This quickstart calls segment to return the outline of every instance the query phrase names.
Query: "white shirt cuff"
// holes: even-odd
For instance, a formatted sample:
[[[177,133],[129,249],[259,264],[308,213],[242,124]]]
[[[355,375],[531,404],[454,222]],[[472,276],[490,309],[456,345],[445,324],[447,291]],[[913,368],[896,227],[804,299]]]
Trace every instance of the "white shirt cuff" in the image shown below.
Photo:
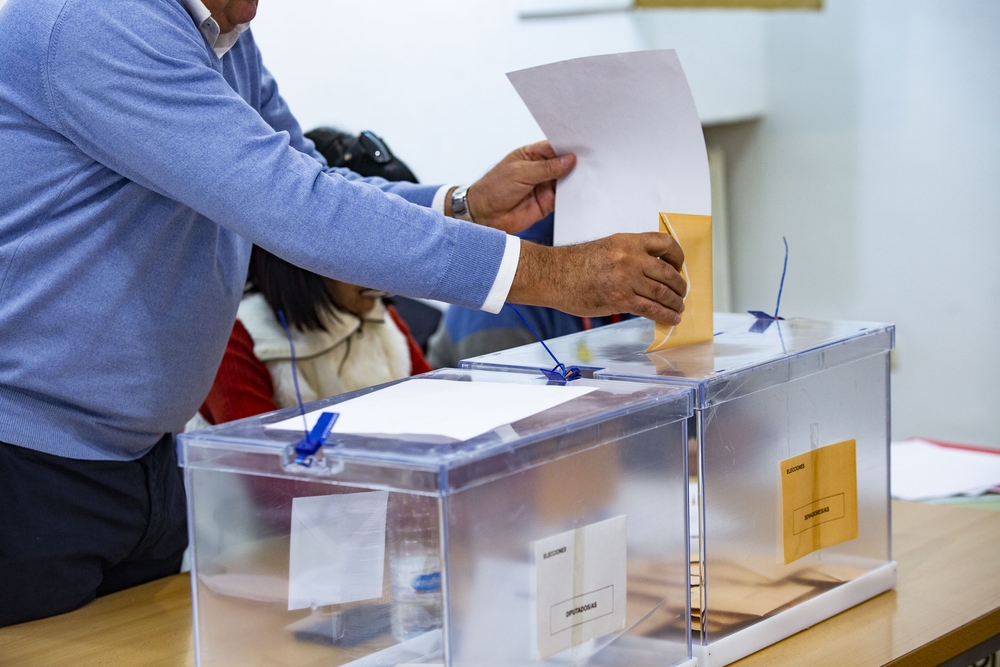
[[[445,199],[449,191],[456,186],[450,185],[445,185],[440,187],[438,191],[436,192],[432,202],[431,208],[443,215],[444,211]]]
[[[506,301],[514,279],[519,261],[521,241],[519,237],[508,235],[506,239],[506,245],[500,267],[492,287],[485,301],[480,309],[493,314],[499,313]]]

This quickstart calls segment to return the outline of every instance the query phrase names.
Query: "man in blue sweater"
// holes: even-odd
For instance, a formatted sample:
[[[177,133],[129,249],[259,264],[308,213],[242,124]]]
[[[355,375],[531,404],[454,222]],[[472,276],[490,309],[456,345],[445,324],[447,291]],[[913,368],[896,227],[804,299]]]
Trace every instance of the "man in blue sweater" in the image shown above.
[[[186,540],[183,493],[171,438],[197,410],[212,383],[241,297],[252,243],[303,267],[345,282],[497,312],[505,301],[547,306],[587,317],[627,311],[668,322],[679,321],[684,284],[677,271],[683,256],[667,236],[623,235],[574,247],[545,248],[510,237],[553,210],[555,180],[573,168],[573,156],[556,157],[546,143],[519,149],[468,189],[390,183],[327,167],[286,106],[263,63],[247,25],[256,12],[256,0],[9,0],[0,12],[0,455],[0,626],[71,610],[98,596],[177,571]]]

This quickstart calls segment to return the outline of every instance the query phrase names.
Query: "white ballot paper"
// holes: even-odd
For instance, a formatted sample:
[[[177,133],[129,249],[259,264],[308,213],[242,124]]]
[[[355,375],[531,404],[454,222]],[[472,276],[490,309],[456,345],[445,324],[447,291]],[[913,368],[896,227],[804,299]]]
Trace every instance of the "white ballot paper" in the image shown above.
[[[534,554],[536,575],[537,659],[541,660],[594,639],[625,630],[626,618],[625,609],[627,572],[626,519],[623,515],[534,542]]]
[[[554,239],[556,245],[584,242],[623,232],[659,232],[660,213],[711,216],[711,194],[707,152],[700,120],[684,73],[674,49],[580,58],[509,73],[508,77],[557,153],[574,152],[579,160],[573,172],[558,183]]]
[[[594,391],[595,387],[518,384],[486,382],[463,382],[420,378],[406,381],[306,414],[306,427],[312,429],[321,413],[334,412],[339,414],[332,433],[384,435],[420,435],[441,436],[465,441],[504,425],[518,421]],[[271,429],[303,431],[303,417],[297,416],[265,427]]]
[[[380,598],[383,592],[384,557],[388,492],[379,491],[347,494],[294,498],[292,504],[289,565],[288,610],[292,610]]]

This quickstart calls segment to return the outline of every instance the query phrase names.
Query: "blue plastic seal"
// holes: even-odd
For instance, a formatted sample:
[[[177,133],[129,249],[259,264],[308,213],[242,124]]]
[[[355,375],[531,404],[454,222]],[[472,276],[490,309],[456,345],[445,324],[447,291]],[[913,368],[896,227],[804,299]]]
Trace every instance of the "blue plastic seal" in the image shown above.
[[[294,387],[305,434],[304,438],[295,445],[295,463],[308,468],[314,461],[314,456],[325,444],[339,416],[339,413],[329,412],[323,412],[318,419],[313,429],[309,430],[307,426],[304,407],[298,381],[298,373],[294,342],[283,311],[279,310],[277,316],[285,332],[289,343]]]
[[[554,354],[548,347],[545,342],[521,313],[512,304],[505,304],[515,313],[538,340],[546,351],[552,358],[556,364],[552,369],[539,369],[544,376],[549,380],[548,384],[553,385],[564,385],[568,382],[582,378],[581,372],[578,367],[573,367],[567,368]]]

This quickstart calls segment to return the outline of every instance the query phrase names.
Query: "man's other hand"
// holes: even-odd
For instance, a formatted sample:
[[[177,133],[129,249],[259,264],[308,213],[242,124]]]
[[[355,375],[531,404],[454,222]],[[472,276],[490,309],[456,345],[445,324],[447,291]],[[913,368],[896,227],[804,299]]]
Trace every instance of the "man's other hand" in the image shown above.
[[[478,223],[513,234],[521,232],[554,210],[555,202],[555,181],[569,173],[577,163],[573,154],[557,156],[549,143],[544,141],[517,149],[511,153],[480,179],[470,186],[467,197],[470,211],[474,220]],[[450,213],[450,196],[446,200],[446,213]]]
[[[688,287],[679,273],[685,257],[672,236],[663,233],[649,232],[638,234],[618,234],[592,242],[569,246],[549,247],[523,242],[517,272],[508,297],[509,302],[550,307],[579,316],[604,316],[616,313],[630,313],[668,324],[677,324],[684,309],[683,298]]]

